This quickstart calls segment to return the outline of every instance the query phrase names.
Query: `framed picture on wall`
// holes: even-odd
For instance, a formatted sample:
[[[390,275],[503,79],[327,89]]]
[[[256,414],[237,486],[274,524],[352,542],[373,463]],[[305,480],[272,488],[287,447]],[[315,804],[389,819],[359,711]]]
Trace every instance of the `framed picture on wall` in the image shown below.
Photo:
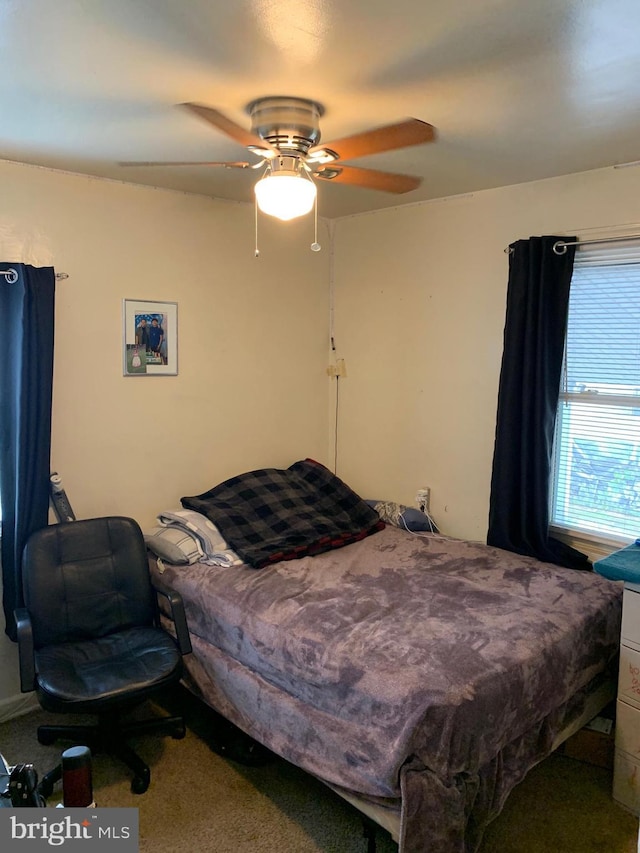
[[[178,375],[177,345],[177,303],[143,300],[134,300],[124,299],[123,304],[123,376],[159,376]]]

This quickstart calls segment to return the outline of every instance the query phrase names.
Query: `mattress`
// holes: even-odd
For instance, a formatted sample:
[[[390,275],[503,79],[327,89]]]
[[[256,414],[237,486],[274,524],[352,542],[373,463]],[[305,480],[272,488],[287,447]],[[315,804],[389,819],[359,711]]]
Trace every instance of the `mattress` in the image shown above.
[[[275,752],[335,787],[384,804],[399,803],[401,853],[427,850],[450,853],[476,850],[487,822],[499,812],[509,791],[553,746],[559,732],[580,713],[591,690],[604,678],[618,648],[622,585],[595,574],[565,569],[484,545],[434,534],[416,535],[389,527],[362,540],[320,555],[276,563],[258,570],[242,566],[222,568],[199,564],[166,568],[161,580],[182,594],[195,653],[185,660],[191,679],[213,707]]]

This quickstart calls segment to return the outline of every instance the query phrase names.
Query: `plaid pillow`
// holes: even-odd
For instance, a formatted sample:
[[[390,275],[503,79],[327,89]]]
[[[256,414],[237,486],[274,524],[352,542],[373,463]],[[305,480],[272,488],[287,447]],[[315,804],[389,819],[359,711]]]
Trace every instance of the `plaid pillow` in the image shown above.
[[[218,528],[230,547],[247,563],[256,568],[278,561],[316,554],[351,543],[383,528],[384,524],[375,511],[341,480],[324,466],[309,458],[295,463],[286,470],[271,468],[255,470],[229,479],[200,495],[181,499],[183,507],[205,514]]]

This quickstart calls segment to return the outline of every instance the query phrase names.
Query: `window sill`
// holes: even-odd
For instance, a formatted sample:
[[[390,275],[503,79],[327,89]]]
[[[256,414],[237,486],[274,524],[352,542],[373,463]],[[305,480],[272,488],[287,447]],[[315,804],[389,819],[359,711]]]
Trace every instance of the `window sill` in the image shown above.
[[[586,554],[592,562],[600,559],[632,543],[634,539],[601,536],[578,529],[572,529],[550,526],[550,532],[552,536]]]

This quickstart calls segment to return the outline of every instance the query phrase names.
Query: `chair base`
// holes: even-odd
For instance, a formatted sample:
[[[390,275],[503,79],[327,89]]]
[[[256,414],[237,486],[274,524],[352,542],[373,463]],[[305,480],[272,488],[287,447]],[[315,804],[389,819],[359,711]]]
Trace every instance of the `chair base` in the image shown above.
[[[126,724],[122,724],[111,716],[98,718],[98,723],[93,726],[65,725],[42,725],[37,730],[38,741],[44,745],[51,745],[57,740],[68,740],[78,745],[87,745],[93,754],[104,753],[112,755],[120,760],[135,773],[130,787],[133,794],[142,794],[148,789],[150,782],[150,769],[126,742],[128,738],[150,732],[163,732],[169,734],[175,739],[183,738],[186,733],[184,718],[180,716],[166,716]],[[62,777],[62,767],[59,765],[43,777],[38,789],[45,799],[51,796],[54,786]]]

